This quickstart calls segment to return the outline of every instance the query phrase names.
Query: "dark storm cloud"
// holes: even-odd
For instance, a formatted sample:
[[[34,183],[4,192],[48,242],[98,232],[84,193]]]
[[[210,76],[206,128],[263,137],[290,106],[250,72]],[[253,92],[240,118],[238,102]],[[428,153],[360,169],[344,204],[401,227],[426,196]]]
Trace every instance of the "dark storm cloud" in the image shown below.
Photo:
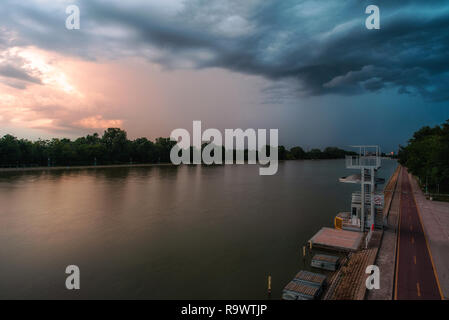
[[[331,93],[346,94],[357,94],[365,92],[376,92],[386,88],[396,88],[399,94],[419,94],[430,100],[449,100],[449,5],[447,1],[377,1],[381,14],[381,30],[369,30],[365,29],[365,8],[373,1],[288,1],[254,0],[242,1],[207,0],[179,1],[172,11],[163,10],[177,1],[161,1],[150,6],[144,0],[140,3],[123,1],[97,1],[78,2],[81,10],[81,30],[69,31],[64,28],[65,15],[63,7],[10,4],[11,14],[7,14],[4,6],[0,14],[6,27],[18,33],[18,41],[93,59],[100,56],[115,57],[125,55],[141,55],[164,66],[174,68],[187,65],[196,68],[219,67],[238,72],[262,76],[282,83],[295,81],[294,93],[305,95],[321,95]],[[98,32],[103,27],[110,28],[110,33]],[[279,93],[281,89],[273,87],[271,91]],[[126,30],[124,35],[116,29]]]
[[[0,63],[0,76],[11,78],[28,82],[36,83],[40,84],[41,80],[40,79],[36,77],[31,75],[21,68],[19,68],[10,64],[1,65]],[[17,89],[18,88],[23,87],[21,86],[16,84]]]
[[[27,69],[24,59],[8,52],[7,50],[2,52],[0,48],[0,82],[17,89],[25,89],[29,83],[42,84],[41,76],[38,71]]]

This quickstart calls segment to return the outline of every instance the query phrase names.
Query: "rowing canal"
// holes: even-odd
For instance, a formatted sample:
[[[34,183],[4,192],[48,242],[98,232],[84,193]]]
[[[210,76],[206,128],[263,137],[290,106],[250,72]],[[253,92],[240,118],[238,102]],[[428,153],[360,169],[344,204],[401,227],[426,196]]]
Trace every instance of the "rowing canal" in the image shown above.
[[[277,175],[260,177],[257,165],[199,166],[166,166],[21,172],[0,172],[0,298],[106,298],[155,299],[266,299],[267,275],[272,275],[272,297],[278,299],[284,286],[302,267],[301,248],[310,237],[323,226],[332,226],[334,216],[340,211],[348,211],[352,193],[358,185],[338,183],[338,177],[357,172],[345,169],[344,160],[281,161]],[[81,273],[81,289],[69,291],[65,287],[65,267],[77,264]],[[383,160],[378,176],[388,179],[396,167],[396,160]]]

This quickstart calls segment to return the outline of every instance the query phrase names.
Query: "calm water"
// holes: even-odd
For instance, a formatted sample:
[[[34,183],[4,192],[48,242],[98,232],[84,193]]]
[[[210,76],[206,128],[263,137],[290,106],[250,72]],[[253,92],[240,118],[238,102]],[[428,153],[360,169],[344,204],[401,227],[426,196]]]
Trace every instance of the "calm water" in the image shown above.
[[[197,166],[130,168],[40,172],[0,173],[0,298],[84,298],[193,299],[265,299],[267,275],[272,274],[273,291],[272,298],[279,298],[282,288],[302,266],[301,248],[310,237],[323,226],[332,226],[333,218],[338,211],[349,209],[351,192],[358,186],[339,183],[337,178],[356,171],[345,170],[343,160],[324,160],[320,161],[291,161],[280,164],[278,173],[274,176],[258,176],[258,166],[243,165],[208,167]],[[79,265],[81,272],[81,291],[68,291],[65,287],[65,267],[71,264]],[[388,178],[394,170],[396,161],[384,160],[379,176]]]

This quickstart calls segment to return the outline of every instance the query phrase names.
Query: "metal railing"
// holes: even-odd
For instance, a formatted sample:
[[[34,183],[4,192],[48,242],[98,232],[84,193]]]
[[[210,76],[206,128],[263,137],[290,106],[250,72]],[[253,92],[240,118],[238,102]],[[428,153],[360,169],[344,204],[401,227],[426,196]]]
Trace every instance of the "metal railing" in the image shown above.
[[[384,204],[384,194],[381,192],[376,192],[374,195],[374,202],[376,207],[383,208]],[[361,193],[362,192],[358,191],[352,193],[352,204],[361,204]],[[365,197],[365,205],[370,205],[371,203],[371,194],[366,192]]]
[[[346,166],[347,168],[351,168],[358,169],[363,167],[368,168],[379,168],[381,164],[381,158],[378,156],[360,156],[356,155],[358,156],[346,156]]]

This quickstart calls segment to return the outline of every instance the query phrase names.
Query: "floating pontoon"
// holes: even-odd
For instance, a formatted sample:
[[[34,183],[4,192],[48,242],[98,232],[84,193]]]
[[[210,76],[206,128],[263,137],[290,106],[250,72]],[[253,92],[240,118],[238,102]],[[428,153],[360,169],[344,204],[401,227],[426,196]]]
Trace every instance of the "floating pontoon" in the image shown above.
[[[363,233],[324,227],[310,239],[309,242],[312,248],[315,247],[319,249],[332,250],[342,252],[353,252],[358,250],[362,241]]]
[[[311,266],[317,268],[326,270],[331,271],[335,271],[338,267],[338,265],[340,258],[337,256],[322,254],[317,254],[315,255],[314,255],[311,261]]]
[[[295,277],[292,281],[287,284],[283,291],[282,300],[310,300],[319,298],[319,297],[323,291],[323,288],[326,284],[326,276],[324,275],[307,271],[301,270]]]

